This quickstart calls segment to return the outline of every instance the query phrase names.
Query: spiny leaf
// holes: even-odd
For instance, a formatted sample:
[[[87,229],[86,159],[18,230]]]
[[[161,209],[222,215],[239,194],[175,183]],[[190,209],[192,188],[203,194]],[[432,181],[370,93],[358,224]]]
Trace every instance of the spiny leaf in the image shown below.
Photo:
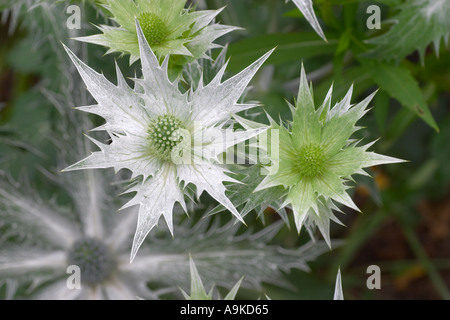
[[[372,54],[377,57],[384,60],[394,60],[399,61],[416,50],[421,54],[422,63],[426,47],[431,43],[434,42],[436,54],[438,54],[440,42],[443,37],[448,41],[450,33],[450,1],[446,0],[410,0],[399,6],[400,13],[392,19],[398,22],[386,33],[369,41],[371,43],[377,45]]]

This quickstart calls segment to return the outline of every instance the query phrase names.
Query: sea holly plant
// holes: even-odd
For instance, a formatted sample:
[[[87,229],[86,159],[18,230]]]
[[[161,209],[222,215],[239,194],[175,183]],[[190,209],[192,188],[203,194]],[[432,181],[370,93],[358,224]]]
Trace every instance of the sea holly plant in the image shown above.
[[[322,106],[317,109],[314,104],[312,89],[308,85],[304,69],[302,64],[299,91],[295,106],[290,105],[293,117],[292,122],[286,127],[282,124],[278,124],[271,119],[272,127],[268,134],[275,132],[279,135],[279,148],[271,148],[267,150],[271,158],[271,166],[266,167],[266,175],[256,188],[254,197],[258,197],[258,191],[281,186],[287,191],[283,206],[290,205],[293,211],[296,227],[299,233],[304,224],[309,230],[316,225],[331,248],[329,229],[330,220],[339,222],[332,210],[339,210],[336,204],[342,204],[355,210],[359,211],[347,191],[350,187],[348,184],[354,174],[367,174],[363,169],[369,167],[384,164],[403,162],[401,160],[367,151],[375,142],[362,145],[350,137],[361,127],[356,126],[356,122],[367,112],[367,108],[375,93],[372,94],[356,105],[351,105],[352,86],[344,98],[331,109],[331,87]],[[240,121],[248,127],[256,126],[248,121]],[[271,150],[278,150],[274,154]]]
[[[214,79],[205,86],[201,80],[195,89],[182,94],[178,87],[178,81],[171,82],[168,77],[168,56],[161,65],[148,43],[144,33],[137,20],[136,25],[139,42],[143,79],[134,79],[135,88],[131,90],[117,67],[118,85],[114,85],[81,61],[67,48],[68,53],[92,95],[98,104],[79,108],[80,110],[99,115],[107,122],[96,130],[106,130],[113,141],[108,145],[91,139],[101,150],[69,167],[64,171],[113,167],[117,171],[128,168],[132,173],[132,178],[141,178],[140,182],[126,191],[137,193],[123,208],[140,204],[139,217],[131,255],[132,261],[147,235],[163,214],[170,230],[173,231],[172,209],[177,201],[185,209],[184,188],[190,184],[194,185],[198,197],[205,191],[225,207],[238,219],[243,221],[237,210],[226,196],[224,182],[235,182],[227,173],[227,169],[217,163],[218,157],[230,147],[257,135],[266,129],[259,129],[236,132],[225,128],[226,123],[230,121],[233,114],[254,107],[255,104],[242,104],[237,102],[254,75],[271,53],[266,54],[240,73],[221,83],[226,66],[224,65]]]
[[[188,271],[191,257],[196,260],[205,285],[210,286],[213,282],[225,288],[231,288],[230,295],[238,289],[230,286],[237,282],[244,287],[261,292],[263,282],[287,286],[287,282],[282,273],[294,268],[309,272],[308,263],[327,251],[326,243],[308,243],[298,248],[286,250],[273,243],[283,227],[280,222],[258,231],[230,221],[225,223],[213,218],[197,221],[197,217],[202,214],[207,206],[201,204],[190,206],[189,213],[193,219],[187,219],[176,224],[177,237],[173,238],[167,229],[158,229],[143,245],[139,254],[133,262],[129,264],[129,252],[137,218],[137,207],[130,207],[119,213],[117,209],[119,204],[115,196],[120,189],[111,171],[85,170],[61,174],[57,168],[41,169],[46,186],[59,191],[50,198],[31,186],[28,180],[16,181],[4,172],[0,172],[0,290],[6,292],[6,299],[138,299],[157,299],[167,295],[182,297],[177,288],[189,286],[190,278]],[[70,143],[71,148],[67,149],[68,141],[90,125],[81,115],[67,109],[56,130],[63,130],[55,142],[58,150],[59,168],[64,167],[88,148],[88,140],[79,140]],[[70,104],[81,97],[76,96],[54,97],[54,102]],[[80,83],[76,91],[82,93]],[[152,283],[151,290],[147,283]]]
[[[135,19],[139,21],[144,35],[153,52],[160,61],[166,56],[171,55],[171,63],[181,66],[188,62],[205,57],[208,50],[219,46],[212,42],[218,38],[239,28],[235,27],[212,23],[215,18],[222,10],[206,10],[196,11],[191,7],[185,10],[186,0],[104,0],[104,6],[111,14],[114,21],[118,23],[119,27],[103,25],[97,27],[103,33],[89,36],[76,38],[76,40],[102,45],[109,48],[108,53],[117,52],[130,55],[130,64],[139,59],[140,55],[138,36],[135,26]]]
[[[88,170],[59,174],[57,169],[43,170],[47,186],[55,185],[62,197],[69,200],[61,204],[59,196],[48,199],[26,182],[18,183],[2,172],[0,179],[0,289],[5,289],[7,299],[132,299],[158,299],[163,295],[172,294],[179,296],[178,288],[189,285],[189,262],[191,255],[198,264],[203,279],[208,286],[214,281],[225,287],[237,282],[245,287],[261,291],[262,282],[288,286],[282,274],[293,268],[308,271],[308,263],[328,250],[324,243],[314,244],[310,242],[298,248],[287,250],[273,244],[274,237],[280,232],[282,225],[278,223],[257,232],[246,227],[244,233],[234,221],[223,224],[217,219],[207,219],[197,222],[188,219],[176,225],[177,237],[173,238],[168,230],[159,229],[157,234],[151,234],[133,263],[129,264],[129,250],[137,218],[137,207],[128,208],[118,214],[115,196],[119,188],[108,171]],[[57,167],[62,167],[70,159],[86,149],[87,141],[76,141],[68,151],[62,137],[58,142],[60,163]],[[192,217],[201,214],[205,206],[196,204],[189,212]],[[69,133],[68,138],[80,132],[67,123],[63,130]],[[67,116],[83,128],[88,126],[75,114]],[[233,287],[229,297],[236,292],[237,287]],[[152,289],[146,285],[152,282]],[[243,275],[246,281],[240,281]]]
[[[178,294],[177,287],[189,285],[189,251],[200,266],[203,277],[209,286],[214,280],[226,287],[231,283],[239,282],[231,290],[228,297],[233,296],[242,282],[239,277],[245,276],[245,287],[260,290],[262,282],[288,285],[281,272],[296,268],[309,271],[307,263],[327,251],[326,245],[309,243],[294,250],[284,250],[271,244],[273,237],[281,230],[281,225],[277,224],[258,232],[238,233],[238,225],[231,223],[220,225],[217,220],[204,220],[193,224],[190,220],[177,226],[177,238],[173,239],[167,230],[161,231],[143,246],[133,263],[129,264],[129,249],[133,233],[133,226],[136,222],[136,208],[130,208],[118,215],[115,198],[110,195],[115,193],[109,173],[91,170],[58,175],[49,171],[45,174],[59,187],[70,200],[70,204],[64,205],[46,199],[35,190],[17,184],[4,176],[0,176],[0,225],[2,232],[0,239],[0,290],[5,285],[6,299],[44,299],[135,300],[139,297],[146,299],[157,299],[166,294]],[[154,283],[153,290],[147,286],[148,281]],[[195,206],[195,211],[204,210],[199,206]]]

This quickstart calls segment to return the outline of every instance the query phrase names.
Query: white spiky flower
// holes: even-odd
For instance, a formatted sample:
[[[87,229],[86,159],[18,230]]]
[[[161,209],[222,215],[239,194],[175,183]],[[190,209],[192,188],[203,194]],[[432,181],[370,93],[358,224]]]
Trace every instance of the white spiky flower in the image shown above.
[[[211,82],[204,86],[201,79],[196,89],[181,94],[177,81],[171,82],[168,77],[168,57],[161,65],[148,44],[137,20],[136,22],[142,66],[143,79],[134,79],[135,85],[134,91],[128,85],[117,67],[118,82],[117,87],[79,60],[70,50],[66,49],[93,97],[99,104],[78,108],[84,111],[99,115],[105,119],[106,123],[95,130],[106,130],[112,139],[111,144],[103,144],[93,139],[91,140],[102,150],[96,152],[65,170],[72,170],[102,168],[129,169],[132,173],[132,178],[142,177],[142,181],[128,190],[137,194],[123,208],[140,204],[139,217],[131,255],[131,261],[149,232],[157,223],[162,214],[173,233],[172,209],[177,201],[185,209],[184,193],[183,188],[190,184],[195,185],[198,198],[205,191],[230,211],[234,216],[243,221],[239,213],[226,196],[223,181],[236,181],[228,176],[225,168],[217,163],[217,157],[230,147],[259,134],[266,129],[259,129],[237,132],[230,131],[225,127],[235,113],[255,107],[255,104],[241,104],[237,102],[254,75],[271,53],[270,51],[237,75],[221,83],[226,67],[226,63]]]

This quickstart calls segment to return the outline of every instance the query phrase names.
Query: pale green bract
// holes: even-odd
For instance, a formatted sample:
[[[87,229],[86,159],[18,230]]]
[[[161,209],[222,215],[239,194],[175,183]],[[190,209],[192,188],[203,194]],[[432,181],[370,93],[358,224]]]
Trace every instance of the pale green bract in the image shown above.
[[[194,261],[190,255],[190,269],[191,283],[190,294],[188,294],[182,289],[180,289],[183,295],[186,300],[213,300],[213,296],[214,284],[207,294],[206,291],[198,271],[195,265]],[[224,300],[234,300],[238,290],[242,282],[243,276],[233,287],[229,292],[224,298]]]
[[[75,38],[77,40],[109,47],[108,53],[117,52],[124,54],[130,54],[130,65],[140,58],[138,38],[135,27],[135,18],[139,21],[145,36],[156,56],[161,59],[170,54],[173,62],[175,54],[181,60],[174,63],[182,65],[187,62],[206,57],[205,52],[219,46],[213,43],[216,39],[238,28],[219,24],[211,23],[223,9],[213,10],[192,11],[191,9],[185,9],[186,0],[108,0],[104,6],[111,12],[113,19],[121,26],[117,27],[102,25],[97,27],[103,34]]]
[[[344,300],[343,290],[342,285],[341,272],[339,268],[338,271],[336,278],[335,286],[335,290],[333,300]]]
[[[168,77],[168,56],[160,66],[157,58],[148,44],[138,22],[136,20],[142,65],[143,79],[135,79],[135,90],[129,87],[117,67],[118,85],[113,85],[102,75],[93,70],[77,58],[70,50],[66,49],[93,97],[99,104],[79,108],[80,110],[99,115],[106,120],[105,124],[95,130],[106,130],[111,137],[111,144],[105,144],[90,138],[101,149],[65,170],[108,168],[112,167],[117,171],[128,168],[132,173],[132,178],[142,177],[141,182],[131,188],[126,192],[136,192],[135,197],[122,208],[140,205],[138,224],[131,254],[132,261],[147,235],[163,215],[171,232],[173,232],[172,209],[177,201],[185,209],[184,188],[189,184],[194,184],[198,197],[205,191],[225,207],[239,220],[243,221],[239,213],[225,194],[226,189],[222,182],[236,182],[227,173],[227,169],[216,163],[217,157],[231,147],[263,132],[266,128],[236,132],[228,130],[224,127],[235,113],[255,107],[255,104],[243,104],[237,103],[251,79],[271,53],[266,54],[240,73],[221,83],[226,66],[224,65],[213,80],[204,87],[202,79],[195,89],[182,94],[178,88],[178,81],[171,82]],[[191,148],[192,161],[175,163],[168,155],[177,148],[181,148],[180,153],[188,152],[189,146],[181,144],[181,137],[172,138],[171,133],[182,129],[194,142]],[[157,135],[155,130],[166,130],[166,124],[169,130]],[[225,137],[222,141],[217,140],[216,136]],[[200,143],[196,143],[198,136],[202,137]]]
[[[350,105],[352,87],[343,99],[331,109],[331,87],[322,106],[317,110],[314,105],[312,91],[307,82],[305,72],[302,65],[299,92],[295,107],[290,105],[293,115],[293,120],[288,128],[277,124],[271,119],[272,127],[269,131],[271,135],[278,133],[279,137],[279,144],[277,149],[272,146],[268,149],[272,163],[268,170],[267,175],[255,189],[257,197],[257,191],[281,185],[288,191],[283,206],[291,205],[294,215],[296,227],[299,232],[304,224],[309,230],[316,225],[331,248],[329,225],[330,220],[340,223],[331,210],[339,210],[335,203],[343,204],[355,210],[359,210],[346,191],[349,187],[347,182],[352,180],[352,174],[367,174],[363,168],[390,163],[402,162],[402,160],[366,151],[374,142],[358,147],[358,142],[350,139],[353,133],[360,128],[354,125],[367,111],[367,107],[375,93],[356,105]]]

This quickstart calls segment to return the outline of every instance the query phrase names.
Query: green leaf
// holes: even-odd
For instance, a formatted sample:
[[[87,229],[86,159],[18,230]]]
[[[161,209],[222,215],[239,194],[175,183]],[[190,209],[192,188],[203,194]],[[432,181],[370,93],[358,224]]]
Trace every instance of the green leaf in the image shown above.
[[[391,6],[396,6],[401,4],[402,0],[376,0],[376,2],[386,5]]]
[[[296,8],[297,9],[293,9],[288,11],[283,14],[284,17],[300,18],[304,17],[302,13]]]
[[[290,61],[304,59],[317,56],[334,53],[337,47],[337,39],[329,34],[327,43],[320,39],[318,39],[316,34],[312,32],[301,32],[299,33],[269,34],[246,39],[230,44],[228,54],[232,57],[229,64],[229,71],[236,72],[243,69],[258,58],[263,54],[275,47],[277,48],[267,62],[269,64],[279,64]]]
[[[352,31],[348,30],[342,34],[339,40],[338,46],[336,51],[336,55],[344,52],[349,48],[351,36],[351,32]]]
[[[384,148],[390,147],[396,140],[400,138],[407,128],[411,125],[415,118],[415,114],[408,109],[404,108],[398,111],[393,117],[389,124],[389,128],[387,128],[384,141],[382,143],[384,144]]]
[[[384,92],[379,92],[375,98],[374,103],[374,113],[376,120],[377,125],[379,129],[382,133],[385,131],[386,125],[389,109],[390,97]]]
[[[402,65],[396,65],[392,63],[386,63],[372,59],[359,59],[366,71],[382,90],[386,91],[389,95],[397,100],[405,107],[412,111],[434,129],[439,132],[439,129],[432,115],[421,90],[416,80],[411,74],[408,68]]]
[[[401,12],[393,18],[397,23],[392,26],[389,31],[380,36],[370,40],[370,43],[377,45],[372,54],[378,58],[388,60],[395,59],[397,62],[418,49],[423,62],[425,50],[428,45],[433,41],[438,54],[441,38],[450,36],[450,1],[446,0],[410,0],[399,6]]]
[[[353,84],[353,96],[356,97],[363,94],[367,90],[374,86],[374,82],[362,66],[357,65],[343,69],[343,74],[338,74],[336,68],[333,68],[333,76],[325,79],[316,87],[314,88],[315,98],[319,101],[323,101],[325,98],[331,86],[333,85],[333,91],[332,104],[336,103],[339,97],[344,97],[349,88],[349,84]]]

